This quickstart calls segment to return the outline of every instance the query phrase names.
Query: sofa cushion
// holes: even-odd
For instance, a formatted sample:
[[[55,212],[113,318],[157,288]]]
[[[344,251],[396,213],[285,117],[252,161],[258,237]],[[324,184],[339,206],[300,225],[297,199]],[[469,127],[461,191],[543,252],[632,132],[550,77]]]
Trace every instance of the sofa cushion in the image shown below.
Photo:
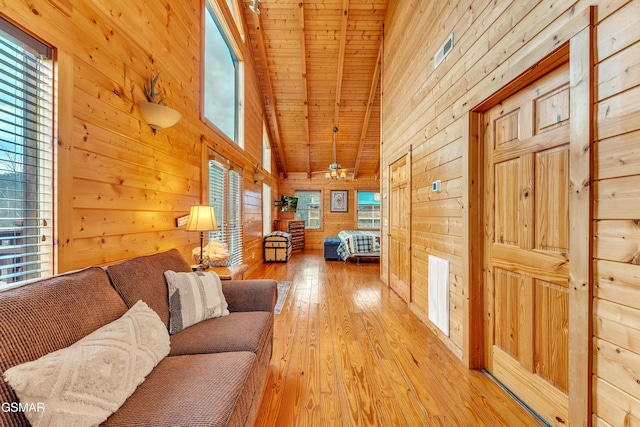
[[[36,360],[17,365],[4,372],[5,381],[15,390],[22,404],[36,407],[41,404],[43,411],[26,411],[25,415],[33,426],[63,425],[90,426],[104,421],[119,408],[151,371],[169,352],[169,337],[166,329],[156,313],[141,300],[120,318],[100,328],[68,347],[46,355]]]
[[[277,282],[273,280],[268,280],[226,280],[222,281],[222,290],[228,304],[228,308],[230,312],[247,311],[260,311],[273,312],[277,298]]]
[[[264,345],[264,341],[272,336],[268,333],[272,326],[273,316],[266,312],[238,312],[222,317],[207,320],[199,323],[181,332],[171,336],[171,350],[170,355],[181,355],[207,353],[214,353],[238,351],[246,351],[257,353]]]
[[[169,333],[174,334],[204,320],[229,315],[225,298],[223,293],[220,279],[215,272],[176,272],[169,270],[164,273],[168,287],[170,316]]]
[[[263,378],[257,372],[256,356],[248,351],[234,353],[204,354],[185,356],[167,357],[157,366],[117,412],[112,415],[103,425],[128,427],[139,426],[171,427],[178,426],[244,426],[257,390],[261,390]]]
[[[101,267],[91,267],[86,269],[56,276],[21,286],[0,291],[0,371],[4,372],[14,366],[37,359],[47,354],[69,346],[95,330],[117,319],[126,312],[127,307],[109,282],[108,276]],[[0,425],[29,425],[22,412],[0,411]],[[14,391],[2,380],[0,380],[0,402],[18,401]]]
[[[146,256],[136,257],[105,267],[113,285],[128,307],[132,307],[138,300],[145,301],[160,317],[168,328],[169,322],[169,310],[167,286],[164,275],[165,271],[170,270],[181,272],[191,272],[191,267],[176,248],[168,251]]]

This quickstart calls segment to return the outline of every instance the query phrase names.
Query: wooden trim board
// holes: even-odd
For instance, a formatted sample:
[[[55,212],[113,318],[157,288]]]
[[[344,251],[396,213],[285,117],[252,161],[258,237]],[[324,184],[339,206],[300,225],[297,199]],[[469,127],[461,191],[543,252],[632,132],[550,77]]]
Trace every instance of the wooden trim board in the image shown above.
[[[588,26],[571,39],[570,52],[570,109],[571,113],[570,132],[570,181],[572,188],[570,194],[570,255],[572,259],[570,265],[569,300],[569,405],[570,411],[569,422],[571,426],[590,425],[592,409],[592,349],[593,273],[593,193],[591,184],[593,175],[593,96],[594,62],[593,39],[595,7],[591,7],[591,21]]]

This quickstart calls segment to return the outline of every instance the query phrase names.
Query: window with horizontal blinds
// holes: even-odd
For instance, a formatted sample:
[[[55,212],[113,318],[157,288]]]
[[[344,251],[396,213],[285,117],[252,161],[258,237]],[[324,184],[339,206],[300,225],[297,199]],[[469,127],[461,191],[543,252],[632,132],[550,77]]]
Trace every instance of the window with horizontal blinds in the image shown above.
[[[0,287],[51,275],[53,271],[53,70],[51,49],[0,18]]]
[[[219,162],[214,160],[210,160],[209,165],[209,203],[214,209],[218,230],[210,232],[209,237],[210,240],[216,240],[228,245],[227,237],[225,231],[225,226],[227,217],[224,203],[225,185],[226,180],[225,177],[227,169],[224,165]]]
[[[232,257],[232,265],[241,264],[243,260],[242,227],[241,205],[242,191],[242,175],[235,171],[230,169],[229,174],[228,192],[229,190],[228,205],[229,237],[230,245],[229,245]]]
[[[241,264],[243,260],[242,211],[242,174],[235,170],[231,169],[219,160],[209,160],[209,203],[214,209],[218,230],[209,233],[210,240],[216,240],[226,244],[231,254],[231,265]]]

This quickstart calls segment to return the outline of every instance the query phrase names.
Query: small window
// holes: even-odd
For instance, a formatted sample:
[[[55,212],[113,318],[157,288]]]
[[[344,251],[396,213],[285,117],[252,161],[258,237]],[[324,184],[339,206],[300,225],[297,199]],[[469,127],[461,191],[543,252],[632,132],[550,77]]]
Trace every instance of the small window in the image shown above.
[[[381,211],[380,206],[380,193],[372,191],[357,191],[357,229],[373,229],[380,230]]]
[[[54,272],[53,253],[53,172],[54,168],[53,137],[53,78],[52,49],[0,18],[0,287],[38,278],[50,276]]]
[[[225,33],[220,22],[221,17],[217,15],[209,1],[207,1],[205,15],[204,67],[203,71],[204,79],[204,117],[234,142],[241,145],[239,131],[241,110],[240,69],[240,62],[229,41],[230,36]]]
[[[321,191],[313,190],[299,190],[295,192],[298,199],[295,217],[296,220],[304,220],[306,229],[321,229]]]

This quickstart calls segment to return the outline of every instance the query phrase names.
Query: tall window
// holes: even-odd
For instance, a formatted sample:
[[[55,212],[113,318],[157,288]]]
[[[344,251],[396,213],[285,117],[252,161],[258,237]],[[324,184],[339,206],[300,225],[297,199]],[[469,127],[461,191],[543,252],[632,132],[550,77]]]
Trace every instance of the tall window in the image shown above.
[[[271,187],[267,184],[263,182],[263,235],[269,234],[272,230],[272,214],[271,191]]]
[[[236,15],[235,7],[234,3],[234,0],[226,0],[227,5],[235,21]]]
[[[271,146],[267,126],[266,128],[266,123],[263,123],[263,140],[262,159],[262,163],[263,167],[267,172],[271,172]]]
[[[53,109],[53,82],[52,53],[50,48],[32,38],[4,20],[0,19],[0,287],[36,278],[45,277],[53,273],[53,141],[52,131]]]
[[[372,191],[357,191],[357,225],[358,229],[380,229],[380,220],[381,216],[380,203],[380,193]]]
[[[215,11],[210,1],[206,1],[205,17],[204,68],[204,116],[233,141],[241,145],[241,140],[239,136],[240,112],[241,107],[240,80],[240,62],[229,41],[230,35],[224,32],[225,26],[221,24],[222,17]]]
[[[219,241],[227,245],[231,253],[233,265],[241,264],[243,260],[242,211],[242,175],[224,164],[217,160],[209,160],[209,202],[214,208],[218,230],[209,233],[209,239]]]
[[[295,192],[298,199],[297,207],[295,215],[295,220],[305,220],[305,227],[308,229],[321,229],[321,191],[313,190],[299,190]]]
[[[228,7],[234,20],[236,27],[240,34],[244,34],[243,33],[242,21],[238,18],[242,16],[241,9],[240,9],[236,0],[226,0],[227,7]]]

